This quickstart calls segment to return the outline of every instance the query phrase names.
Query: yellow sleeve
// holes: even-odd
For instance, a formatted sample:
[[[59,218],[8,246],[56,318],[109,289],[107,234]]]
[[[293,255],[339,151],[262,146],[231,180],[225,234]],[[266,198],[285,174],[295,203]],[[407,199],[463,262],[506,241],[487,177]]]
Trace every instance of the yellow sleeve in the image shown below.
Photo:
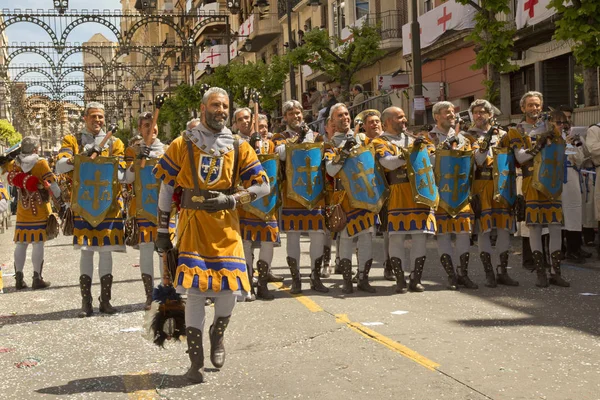
[[[160,158],[153,171],[156,178],[161,180],[166,184],[175,187],[176,179],[181,169],[181,158],[185,145],[183,137],[179,136],[171,143],[161,158]]]
[[[47,161],[44,159],[40,159],[34,167],[31,174],[36,176],[42,181],[50,182],[51,183],[56,181],[55,175],[50,168]]]
[[[383,139],[376,138],[371,141],[375,151],[375,156],[378,160],[385,157],[397,155],[395,146],[391,146],[389,142]]]
[[[2,200],[3,199],[8,201],[10,198],[8,192],[6,188],[2,182],[0,182],[0,200]]]
[[[123,142],[119,139],[118,138],[113,142],[112,147],[112,156],[117,157],[119,161],[119,167],[123,169],[127,168],[126,167],[126,164],[124,160],[125,148]]]
[[[238,170],[239,172],[239,178],[244,188],[248,188],[256,184],[261,184],[268,183],[268,177],[257,157],[256,153],[248,143],[244,141],[240,141],[239,152],[238,156],[239,160]]]
[[[68,135],[63,138],[61,148],[58,153],[57,160],[64,158],[70,158],[79,153],[78,144],[76,138],[72,135]]]
[[[125,162],[126,168],[130,168],[131,166],[134,162],[137,155],[134,148],[132,147],[128,147],[125,152],[124,160]]]

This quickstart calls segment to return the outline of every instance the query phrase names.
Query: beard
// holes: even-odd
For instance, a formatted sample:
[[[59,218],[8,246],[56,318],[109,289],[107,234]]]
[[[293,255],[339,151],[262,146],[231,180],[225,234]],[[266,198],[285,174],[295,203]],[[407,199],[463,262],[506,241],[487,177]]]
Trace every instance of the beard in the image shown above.
[[[221,131],[225,126],[227,122],[228,118],[227,113],[220,112],[212,113],[206,109],[205,113],[205,117],[206,125],[210,128],[217,131]],[[221,120],[216,119],[220,116]]]
[[[526,112],[525,114],[527,118],[535,120],[539,119],[540,113],[535,111],[533,112]]]

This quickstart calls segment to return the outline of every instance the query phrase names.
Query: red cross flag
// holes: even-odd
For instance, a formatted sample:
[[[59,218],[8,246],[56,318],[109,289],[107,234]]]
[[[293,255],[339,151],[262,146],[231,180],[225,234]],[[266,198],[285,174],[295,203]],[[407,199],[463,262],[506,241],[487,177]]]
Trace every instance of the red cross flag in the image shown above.
[[[233,41],[233,42],[229,48],[230,55],[230,59],[234,60],[233,59],[238,55],[238,45],[237,41]]]
[[[207,64],[214,68],[214,67],[227,64],[227,52],[228,50],[226,45],[216,45],[205,49],[201,54],[200,59],[200,63],[199,68],[204,68]]]
[[[518,0],[516,16],[516,25],[518,30],[528,25],[534,25],[547,19],[556,13],[556,9],[552,8],[548,9],[549,0]]]
[[[421,49],[425,48],[436,42],[438,38],[448,31],[452,30],[456,31],[473,28],[475,24],[474,18],[476,14],[476,10],[470,6],[465,6],[457,3],[453,0],[450,0],[422,15],[418,19],[421,30]],[[402,27],[403,45],[403,54],[408,56],[412,51],[412,40],[410,22]]]
[[[239,35],[238,40],[238,42],[243,42],[247,39],[250,34],[254,32],[254,18],[255,14],[251,14],[240,26],[238,30]]]

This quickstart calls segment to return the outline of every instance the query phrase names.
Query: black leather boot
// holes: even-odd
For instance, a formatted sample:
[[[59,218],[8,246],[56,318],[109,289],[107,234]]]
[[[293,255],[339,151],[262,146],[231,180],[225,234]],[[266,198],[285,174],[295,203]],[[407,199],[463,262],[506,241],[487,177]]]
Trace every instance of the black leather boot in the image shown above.
[[[370,285],[369,280],[369,273],[372,266],[373,259],[371,259],[366,262],[364,267],[364,271],[360,272],[360,268],[358,273],[359,277],[358,279],[357,290],[366,292],[371,293],[375,293],[376,289]]]
[[[425,289],[421,283],[421,279],[424,267],[426,256],[422,256],[415,260],[414,270],[410,273],[409,278],[409,282],[408,289],[412,292],[423,292]]]
[[[281,276],[271,273],[273,272],[269,269],[269,270],[267,273],[267,282],[271,283],[272,282],[283,282],[284,278],[285,277]]]
[[[204,355],[202,337],[202,331],[193,327],[188,327],[186,330],[186,336],[188,348],[187,353],[192,364],[184,376],[190,381],[196,383],[202,383],[204,379]]]
[[[478,289],[478,285],[471,281],[471,280],[468,276],[469,253],[465,253],[460,256],[460,266],[457,267],[457,283],[470,289]]]
[[[301,278],[296,258],[287,257],[287,261],[292,277],[292,283],[290,291],[291,294],[297,294],[302,293],[301,282]]]
[[[402,266],[402,262],[400,258],[396,257],[391,257],[390,260],[391,268],[395,278],[396,282],[396,286],[395,293],[407,293],[407,285],[405,279],[404,272]]]
[[[497,285],[496,278],[493,267],[491,259],[491,254],[487,252],[481,252],[480,257],[486,276],[486,281],[485,286],[492,288],[495,288]]]
[[[113,278],[113,274],[107,274],[100,278],[101,288],[101,293],[99,299],[100,303],[99,308],[99,312],[107,314],[113,314],[117,313],[117,309],[114,308],[110,303]]]
[[[256,291],[255,289],[256,285],[254,279],[254,270],[252,265],[250,265],[246,264],[247,270],[247,274],[250,285],[250,291],[249,296],[248,296],[243,300],[246,302],[251,302],[256,300]]]
[[[268,273],[269,267],[268,263],[262,260],[258,260],[256,268],[258,272],[258,281],[256,297],[265,300],[274,300],[274,295],[269,291],[268,286]]]
[[[352,272],[352,263],[350,259],[340,259],[340,268],[342,273],[343,279],[343,285],[342,292],[345,294],[349,294],[353,293]]]
[[[322,293],[326,293],[330,290],[322,284],[321,280],[321,276],[322,263],[323,257],[320,257],[315,260],[315,265],[313,270],[310,276],[310,285],[311,289]]]
[[[151,306],[153,299],[153,288],[154,290],[152,276],[148,274],[142,273],[142,275],[141,275],[145,291],[146,296],[146,300],[144,309],[149,310]]]
[[[28,288],[24,280],[24,277],[23,272],[17,272],[15,267],[15,280],[16,280],[15,284],[15,288],[16,290],[20,290]]]
[[[519,286],[519,282],[514,280],[508,275],[507,270],[509,255],[508,251],[504,251],[499,256],[500,260],[500,264],[496,270],[497,273],[496,280],[498,284],[510,286]]]
[[[32,288],[33,290],[40,289],[44,289],[50,286],[52,284],[49,282],[44,281],[43,277],[42,276],[43,266],[43,262],[42,260],[42,264],[40,267],[40,271],[38,275],[38,273],[34,271],[33,275]]]
[[[564,279],[561,275],[561,268],[560,264],[561,262],[560,255],[560,251],[556,251],[551,254],[552,266],[554,273],[551,273],[549,281],[550,284],[562,287],[570,287],[570,283]]]
[[[80,287],[82,299],[82,308],[78,315],[81,318],[88,317],[93,314],[92,299],[91,290],[92,278],[86,275],[80,275]]]
[[[393,272],[391,266],[391,261],[389,257],[388,258],[385,262],[384,260],[384,273],[383,275],[385,280],[391,281],[395,281],[396,280]]]
[[[225,359],[226,354],[224,346],[224,333],[228,325],[230,318],[230,316],[226,317],[221,317],[217,318],[216,322],[210,327],[209,334],[210,341],[211,347],[210,358],[212,363],[215,368],[220,368],[224,365]]]
[[[329,278],[330,276],[330,271],[329,269],[331,261],[331,247],[327,246],[323,246],[323,265],[321,271],[321,278]]]
[[[453,265],[451,256],[447,254],[443,254],[440,259],[442,265],[448,276],[448,283],[447,288],[451,290],[458,290],[458,286],[456,273],[455,273]]]
[[[537,273],[537,277],[536,286],[543,288],[548,287],[548,280],[544,260],[544,256],[542,252],[538,251],[533,251],[533,254],[535,269]]]

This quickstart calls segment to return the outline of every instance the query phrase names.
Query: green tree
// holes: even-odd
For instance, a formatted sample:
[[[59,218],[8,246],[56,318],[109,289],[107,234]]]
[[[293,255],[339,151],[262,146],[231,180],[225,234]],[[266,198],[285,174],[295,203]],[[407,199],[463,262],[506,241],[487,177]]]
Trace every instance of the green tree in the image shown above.
[[[560,16],[555,24],[556,28],[553,38],[557,40],[573,41],[571,47],[578,64],[584,67],[584,94],[586,106],[593,106],[598,104],[598,92],[597,69],[600,65],[600,5],[597,1],[567,0],[550,0],[549,7],[554,7]]]
[[[6,143],[11,146],[17,143],[22,140],[22,135],[16,131],[12,124],[7,120],[2,119],[0,122],[0,140]]]
[[[458,3],[471,6],[477,10],[475,18],[475,27],[467,39],[475,42],[476,59],[471,69],[475,70],[483,68],[487,69],[487,77],[483,82],[486,89],[486,99],[499,106],[500,98],[500,73],[510,72],[519,69],[510,62],[514,44],[514,36],[516,31],[511,22],[497,20],[496,15],[503,13],[510,14],[509,0],[457,0]]]
[[[182,83],[176,87],[174,92],[165,102],[161,108],[158,121],[159,129],[159,137],[162,141],[167,139],[160,127],[169,124],[172,134],[176,136],[182,131],[186,129],[186,124],[191,118],[193,110],[199,109],[201,99],[200,95],[199,84],[192,86]]]
[[[311,69],[323,72],[339,83],[345,91],[349,92],[354,75],[363,68],[370,65],[383,56],[385,52],[380,49],[381,39],[378,27],[365,22],[361,27],[350,28],[353,38],[352,42],[344,42],[337,36],[329,36],[327,30],[313,29],[304,35],[304,44],[296,48],[290,52],[290,60],[295,66],[302,65],[308,65]]]

